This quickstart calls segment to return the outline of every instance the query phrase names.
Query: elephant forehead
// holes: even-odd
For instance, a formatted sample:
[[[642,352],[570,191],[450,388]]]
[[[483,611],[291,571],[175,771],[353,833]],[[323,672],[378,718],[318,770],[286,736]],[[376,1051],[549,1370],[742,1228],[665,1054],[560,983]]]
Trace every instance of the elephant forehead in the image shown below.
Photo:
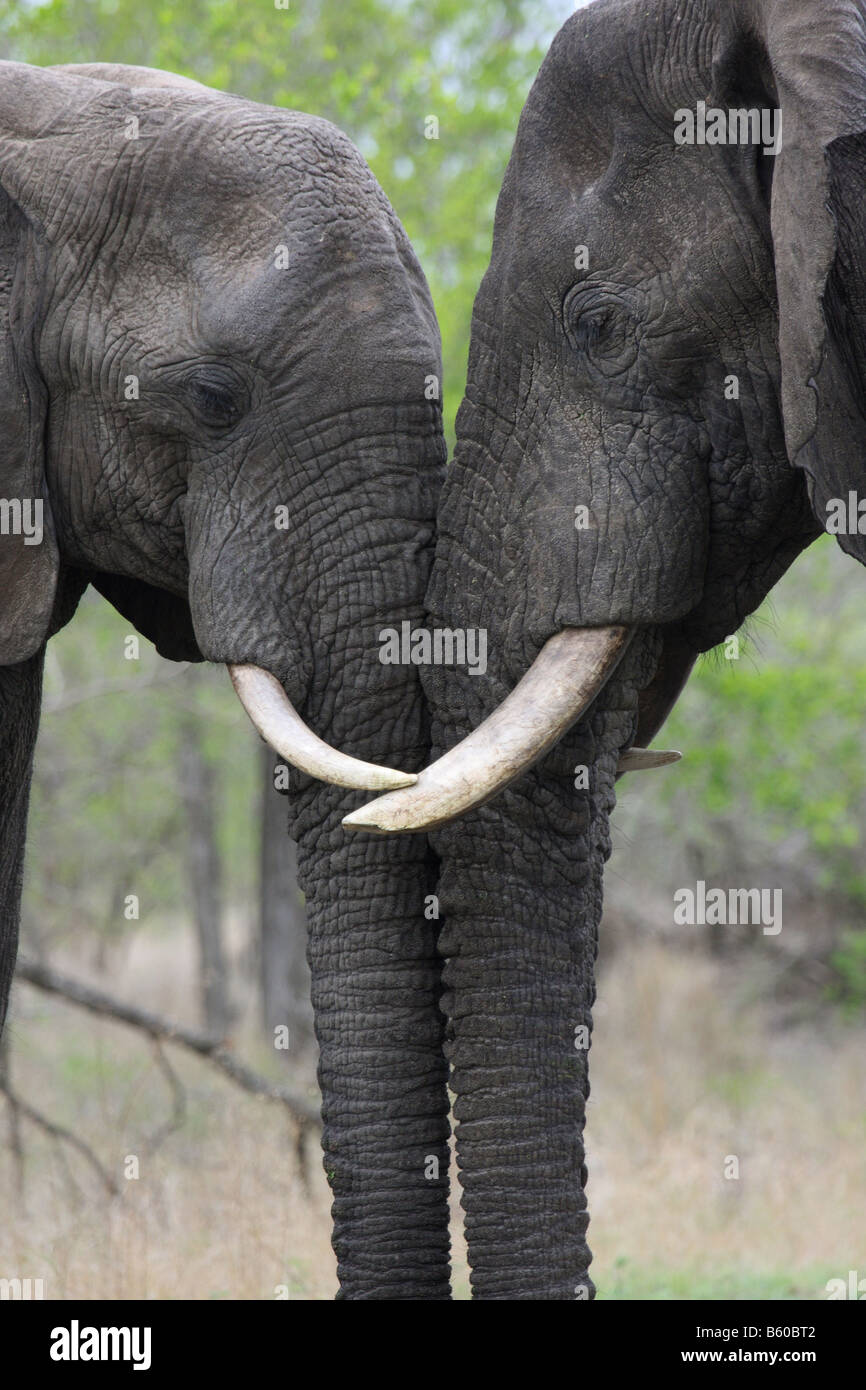
[[[712,56],[719,41],[722,8],[707,0],[692,0],[685,8],[676,0],[661,0],[649,7],[640,0],[601,0],[575,14],[560,30],[534,84],[521,117],[512,159],[503,188],[498,221],[509,230],[510,255],[514,244],[540,260],[540,273],[549,275],[558,246],[567,284],[573,271],[576,247],[586,243],[589,262],[609,268],[658,268],[731,262],[754,237],[754,227],[746,225],[755,213],[731,192],[743,183],[753,150],[677,144],[677,115],[713,98]]]
[[[515,153],[498,211],[490,273],[483,294],[487,315],[530,316],[544,327],[574,284],[642,291],[644,310],[661,313],[664,306],[688,305],[690,321],[696,315],[716,329],[728,322],[746,323],[750,315],[766,308],[773,267],[768,213],[756,199],[737,195],[738,182],[747,186],[750,150],[730,149],[707,158],[701,147],[676,147],[670,132],[651,122],[631,140],[618,140],[590,167],[584,151],[574,168],[544,140],[534,145],[536,130],[528,126]]]
[[[147,115],[138,127],[142,148],[125,161],[133,196],[144,212],[153,211],[150,230],[167,231],[193,254],[205,243],[220,240],[224,254],[247,254],[253,246],[274,247],[295,229],[310,243],[316,236],[350,252],[353,244],[369,241],[371,235],[385,235],[396,218],[367,164],[346,136],[329,123],[310,116],[244,103],[217,102],[185,97],[187,109],[150,134]]]

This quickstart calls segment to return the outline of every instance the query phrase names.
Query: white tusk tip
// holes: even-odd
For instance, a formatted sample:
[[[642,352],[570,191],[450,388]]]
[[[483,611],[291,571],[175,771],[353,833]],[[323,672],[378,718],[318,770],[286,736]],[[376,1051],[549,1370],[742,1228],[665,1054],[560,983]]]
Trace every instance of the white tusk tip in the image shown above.
[[[364,831],[372,834],[383,835],[427,828],[427,823],[422,816],[420,825],[416,824],[418,816],[412,814],[412,805],[401,796],[392,797],[384,796],[367,803],[345,816],[342,821],[342,826],[349,831]]]
[[[413,786],[418,780],[418,775],[406,773],[400,771],[380,768],[381,777],[377,779],[377,785],[373,789],[367,783],[363,789],[383,790],[395,790]]]
[[[370,833],[381,834],[388,833],[385,829],[370,819],[364,807],[342,818],[342,827],[348,830],[362,830]]]
[[[617,769],[618,773],[653,769],[672,764],[682,759],[682,753],[675,750],[655,750],[633,747],[620,757]]]
[[[292,705],[279,681],[268,670],[247,664],[231,664],[228,668],[238,698],[261,737],[286,761],[308,775],[341,787],[379,792],[408,789],[418,781],[417,775],[359,760],[331,747],[308,728]]]

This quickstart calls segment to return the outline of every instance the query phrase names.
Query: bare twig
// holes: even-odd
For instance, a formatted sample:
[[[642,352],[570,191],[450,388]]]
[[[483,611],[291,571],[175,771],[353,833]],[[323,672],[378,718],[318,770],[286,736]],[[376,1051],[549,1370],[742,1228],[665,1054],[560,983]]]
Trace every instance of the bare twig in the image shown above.
[[[10,1059],[10,1034],[8,1030],[0,1040],[0,1092],[6,1094],[8,1099],[9,1137],[15,1176],[15,1185],[17,1196],[23,1196],[24,1184],[24,1153],[21,1135],[20,1120],[20,1113],[11,1090]]]
[[[4,1079],[0,1084],[0,1093],[5,1095],[14,1113],[23,1117],[41,1129],[59,1144],[67,1144],[73,1147],[85,1158],[109,1193],[116,1196],[119,1190],[114,1180],[87,1144],[72,1132],[50,1120],[18,1096]]]
[[[90,986],[61,974],[51,967],[19,957],[16,974],[20,979],[47,992],[56,994],[95,1014],[108,1017],[143,1031],[151,1038],[175,1044],[205,1059],[246,1091],[282,1105],[300,1127],[319,1126],[319,1109],[309,1099],[268,1081],[236,1058],[226,1047],[223,1039],[212,1037],[118,1000]]]
[[[190,662],[179,663],[176,669],[167,672],[160,669],[152,676],[140,676],[119,680],[102,682],[52,698],[47,698],[42,705],[43,714],[51,715],[60,713],[106,695],[127,693],[133,694],[157,687],[169,684],[189,668]]]
[[[172,1110],[168,1118],[148,1139],[148,1151],[153,1154],[167,1137],[181,1127],[186,1115],[186,1093],[180,1080],[165,1054],[161,1041],[153,1038],[152,1044],[156,1062],[166,1079],[172,1095]]]

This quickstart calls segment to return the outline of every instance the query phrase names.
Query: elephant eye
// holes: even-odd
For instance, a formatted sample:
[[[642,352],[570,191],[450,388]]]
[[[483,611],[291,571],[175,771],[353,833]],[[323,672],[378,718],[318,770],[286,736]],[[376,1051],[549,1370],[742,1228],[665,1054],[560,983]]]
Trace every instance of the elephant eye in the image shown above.
[[[588,363],[595,361],[600,367],[608,361],[610,371],[620,364],[620,358],[631,358],[636,350],[636,325],[628,303],[621,295],[612,291],[605,292],[603,300],[597,292],[589,295],[585,286],[578,286],[567,294],[563,307],[564,325],[569,344]]]
[[[602,307],[579,314],[572,330],[572,334],[575,345],[580,350],[589,352],[598,347],[609,335],[614,324],[614,316],[611,308]]]
[[[214,429],[228,429],[237,424],[247,409],[246,395],[240,383],[228,374],[213,369],[206,374],[202,373],[188,379],[186,385],[194,412],[204,425]]]

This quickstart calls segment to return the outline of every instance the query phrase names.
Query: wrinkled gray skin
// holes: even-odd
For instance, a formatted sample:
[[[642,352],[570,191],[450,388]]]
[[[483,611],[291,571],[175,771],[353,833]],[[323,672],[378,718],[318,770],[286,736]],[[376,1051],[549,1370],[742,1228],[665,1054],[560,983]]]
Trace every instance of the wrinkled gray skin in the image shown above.
[[[861,484],[866,456],[862,177],[866,164],[866,48],[862,5],[841,0],[601,0],[570,19],[558,35],[527,100],[498,205],[491,263],[475,303],[467,391],[458,419],[458,448],[444,485],[428,607],[435,625],[488,628],[488,677],[440,667],[426,674],[436,755],[458,742],[504,699],[550,637],[565,627],[634,626],[636,639],[586,716],[541,764],[493,801],[432,835],[443,863],[440,887],[447,1029],[474,1296],[564,1300],[591,1296],[582,1132],[588,1088],[586,1051],[575,1047],[575,1027],[590,1023],[594,961],[618,755],[634,741],[646,745],[661,725],[697,655],[735,630],[823,525],[826,500]],[[751,147],[674,145],[674,112],[702,99],[720,107],[783,106],[784,150],[776,160]],[[590,507],[592,529],[575,530],[574,508]],[[589,766],[589,791],[574,790],[574,768]],[[724,379],[739,376],[740,400],[725,400]],[[589,270],[575,270],[574,248],[588,246]],[[862,561],[863,536],[842,541]]]
[[[27,798],[45,638],[68,619],[89,581],[170,658],[258,664],[275,674],[315,732],[349,754],[411,770],[427,761],[430,735],[415,667],[383,666],[378,659],[380,626],[422,616],[443,450],[438,407],[425,400],[425,377],[440,373],[438,328],[423,275],[390,205],[352,144],[328,122],[236,99],[139,68],[38,69],[3,63],[0,71],[0,497],[45,498],[47,534],[41,547],[0,536],[0,1002],[5,1006],[14,961]],[[344,1297],[448,1297],[446,1182],[424,1176],[431,1153],[447,1175],[445,1086],[433,930],[422,914],[431,874],[425,838],[374,841],[342,832],[340,818],[365,797],[297,775],[290,809],[309,917],[313,993],[321,1052],[325,1164],[334,1194],[335,1242]],[[130,375],[140,377],[140,399],[124,399]],[[289,507],[290,530],[273,524],[279,505]],[[289,248],[289,269],[274,266],[279,245]]]

